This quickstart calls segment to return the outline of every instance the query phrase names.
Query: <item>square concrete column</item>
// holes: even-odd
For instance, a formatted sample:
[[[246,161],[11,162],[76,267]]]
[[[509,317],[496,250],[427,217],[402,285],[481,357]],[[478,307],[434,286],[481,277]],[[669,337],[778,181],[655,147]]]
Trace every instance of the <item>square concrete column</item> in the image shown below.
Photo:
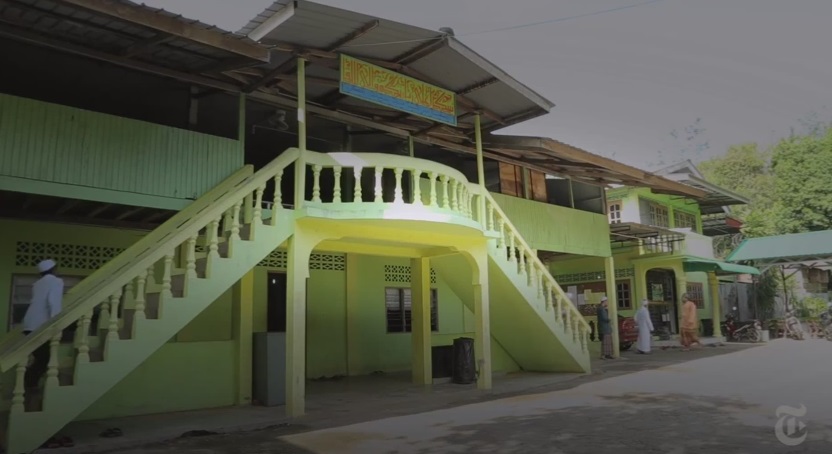
[[[488,273],[488,251],[484,244],[483,247],[470,251],[472,258],[473,283],[475,335],[475,358],[479,373],[477,383],[478,389],[488,390],[492,388],[492,366],[490,320],[489,286]]]
[[[295,417],[305,414],[306,318],[307,288],[307,280],[309,276],[309,258],[312,244],[296,232],[289,242],[287,258],[287,269],[286,360],[286,411],[288,416]]]
[[[620,355],[620,344],[618,318],[617,287],[616,288],[615,271],[614,258],[611,256],[605,259],[606,293],[608,300],[608,312],[611,323],[613,351],[613,357],[618,358]]]
[[[708,283],[711,294],[713,329],[714,337],[722,337],[721,328],[721,322],[722,314],[718,279],[715,273],[713,272],[708,273]]]
[[[232,327],[235,344],[237,388],[235,401],[237,405],[251,405],[253,362],[253,308],[254,286],[254,273],[252,269],[247,273],[233,286],[232,295]]]
[[[431,297],[430,264],[429,258],[417,258],[411,260],[411,316],[412,326],[411,335],[412,351],[411,355],[412,361],[412,374],[414,384],[425,385],[432,384],[431,327]]]

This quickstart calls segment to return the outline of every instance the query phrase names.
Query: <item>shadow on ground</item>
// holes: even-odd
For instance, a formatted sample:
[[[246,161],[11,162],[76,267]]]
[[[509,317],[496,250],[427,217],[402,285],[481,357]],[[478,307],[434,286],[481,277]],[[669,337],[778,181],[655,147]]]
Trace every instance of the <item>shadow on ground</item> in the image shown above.
[[[431,454],[446,452],[518,454],[565,454],[634,453],[657,454],[730,453],[735,454],[830,453],[830,443],[822,439],[830,428],[812,427],[812,432],[818,434],[796,447],[785,446],[777,440],[773,427],[743,425],[730,413],[756,410],[755,406],[734,400],[671,395],[626,394],[605,399],[614,402],[611,406],[587,407],[572,407],[536,415],[497,418],[488,423],[453,427],[452,434],[427,442],[413,443],[403,449],[392,449],[388,452]]]

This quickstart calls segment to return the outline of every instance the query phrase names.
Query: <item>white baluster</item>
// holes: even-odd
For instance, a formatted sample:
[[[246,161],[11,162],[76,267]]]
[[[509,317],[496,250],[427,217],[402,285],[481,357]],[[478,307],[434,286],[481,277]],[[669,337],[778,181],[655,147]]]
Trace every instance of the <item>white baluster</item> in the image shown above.
[[[137,279],[135,305],[134,307],[135,311],[134,320],[142,319],[142,320],[146,319],[146,315],[145,311],[146,307],[146,286],[147,272],[143,273],[139,273]]]
[[[517,259],[516,258],[516,254],[515,239],[514,232],[510,230],[508,234],[509,238],[509,261],[512,263],[516,263]]]
[[[413,204],[416,205],[421,206],[423,205],[421,189],[421,180],[422,170],[412,169],[410,171],[411,177],[413,184]]]
[[[562,324],[563,322],[563,299],[562,292],[558,292],[556,295],[556,305],[557,303],[555,315],[556,321]]]
[[[430,194],[429,203],[431,207],[435,207],[438,205],[437,200],[438,202],[437,185],[437,176],[435,172],[429,172],[430,186]]]
[[[450,195],[451,209],[457,213],[459,209],[459,204],[457,182],[456,180],[450,180]]]
[[[498,218],[499,232],[500,232],[498,240],[498,246],[501,250],[505,250],[506,246],[505,235],[506,237],[505,226],[505,222],[501,217],[499,220]]]
[[[524,251],[522,247],[518,248],[519,270],[520,275],[524,275],[526,272],[526,256]]]
[[[552,298],[552,286],[550,282],[546,281],[545,284],[545,294],[546,312],[551,311],[553,303]]]
[[[263,221],[262,217],[263,205],[263,197],[266,187],[267,186],[263,185],[258,187],[255,193],[255,201],[253,213],[252,225],[262,225]]]
[[[240,218],[240,212],[243,202],[242,200],[236,203],[232,208],[231,227],[231,240],[240,240],[240,229],[241,225]]]
[[[25,375],[27,367],[28,356],[23,362],[17,365],[14,386],[12,393],[11,406],[10,410],[12,414],[19,413],[23,413],[25,410]]]
[[[187,240],[186,245],[186,279],[194,279],[197,277],[196,266],[196,253],[195,248],[197,240],[197,236],[192,236]]]
[[[383,196],[382,177],[383,167],[377,165],[375,168],[374,194],[374,203],[383,203]]]
[[[446,209],[451,209],[450,197],[449,182],[449,177],[446,175],[441,175],[442,197],[442,207]]]
[[[171,285],[171,280],[172,264],[174,253],[170,252],[165,255],[163,263],[162,284],[162,299],[165,300],[172,298]]]
[[[232,225],[232,211],[234,211],[230,208],[226,210],[223,216],[222,229],[223,227],[223,234],[225,234],[231,231]]]
[[[109,326],[110,314],[109,300],[100,303],[100,308],[98,321],[96,329],[98,335],[101,336],[102,332],[106,332]]]
[[[81,317],[78,327],[78,341],[76,346],[78,353],[76,359],[77,363],[88,363],[90,359],[89,354],[90,349],[89,344],[89,332],[93,313],[91,311]],[[137,301],[137,307],[138,305],[138,299]],[[138,315],[138,308],[137,313]]]
[[[50,356],[47,367],[45,386],[50,388],[59,386],[59,349],[62,333],[60,331],[49,340],[49,346]]]
[[[108,327],[108,340],[115,340],[119,338],[118,330],[119,318],[118,313],[119,303],[121,296],[121,291],[119,290],[118,292],[110,296],[109,300],[110,306],[110,317]]]
[[[271,225],[277,225],[277,214],[278,210],[282,208],[282,183],[283,169],[277,171],[274,180],[275,187],[274,188],[272,208],[271,219]]]
[[[333,168],[334,178],[333,203],[338,203],[339,205],[342,201],[341,184],[342,166],[336,166]]]
[[[394,203],[399,204],[404,203],[403,194],[402,182],[403,168],[395,168],[394,171],[395,180],[394,199]]]
[[[353,203],[361,203],[363,199],[362,190],[362,184],[361,184],[363,168],[361,167],[356,167],[353,169],[354,173],[355,185],[354,190],[354,194]]]
[[[208,245],[208,264],[213,259],[219,258],[219,251],[218,243],[219,245],[218,228],[220,223],[220,219],[217,219],[210,222],[207,227]],[[275,212],[273,206],[272,217],[273,222],[275,218]]]
[[[487,222],[486,226],[488,231],[494,231],[494,208],[493,204],[489,203],[487,205]]]
[[[321,193],[320,182],[320,177],[322,169],[322,165],[313,165],[313,193],[312,202],[321,203],[320,191]]]

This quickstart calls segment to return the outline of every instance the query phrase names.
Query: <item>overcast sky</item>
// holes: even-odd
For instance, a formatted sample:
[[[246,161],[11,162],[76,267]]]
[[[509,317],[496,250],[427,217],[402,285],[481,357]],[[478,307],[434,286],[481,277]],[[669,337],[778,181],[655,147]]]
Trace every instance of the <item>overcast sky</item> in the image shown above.
[[[822,121],[832,121],[832,0],[663,0],[647,5],[532,27],[460,37],[462,41],[556,104],[551,114],[505,131],[510,133],[548,136],[643,168],[688,157],[696,161],[724,152],[728,145],[751,141],[770,144],[800,124],[799,120],[815,113]],[[427,28],[453,27],[457,35],[584,14],[645,2],[638,0],[322,0],[318,2]],[[270,4],[269,0],[165,0],[143,0],[150,4],[235,31]],[[693,124],[699,117],[704,131],[693,144],[671,138],[670,132]],[[694,146],[707,142],[710,148],[697,153]],[[690,150],[685,157],[678,150]]]

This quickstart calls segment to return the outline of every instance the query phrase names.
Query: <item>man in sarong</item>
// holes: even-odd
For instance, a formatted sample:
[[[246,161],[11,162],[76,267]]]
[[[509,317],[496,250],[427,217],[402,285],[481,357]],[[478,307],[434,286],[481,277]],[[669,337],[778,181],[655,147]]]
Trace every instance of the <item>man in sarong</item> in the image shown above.
[[[696,303],[692,301],[687,293],[682,295],[682,299],[683,303],[682,308],[681,335],[681,343],[684,351],[689,351],[692,345],[701,345],[698,336],[698,323],[699,323]]]

